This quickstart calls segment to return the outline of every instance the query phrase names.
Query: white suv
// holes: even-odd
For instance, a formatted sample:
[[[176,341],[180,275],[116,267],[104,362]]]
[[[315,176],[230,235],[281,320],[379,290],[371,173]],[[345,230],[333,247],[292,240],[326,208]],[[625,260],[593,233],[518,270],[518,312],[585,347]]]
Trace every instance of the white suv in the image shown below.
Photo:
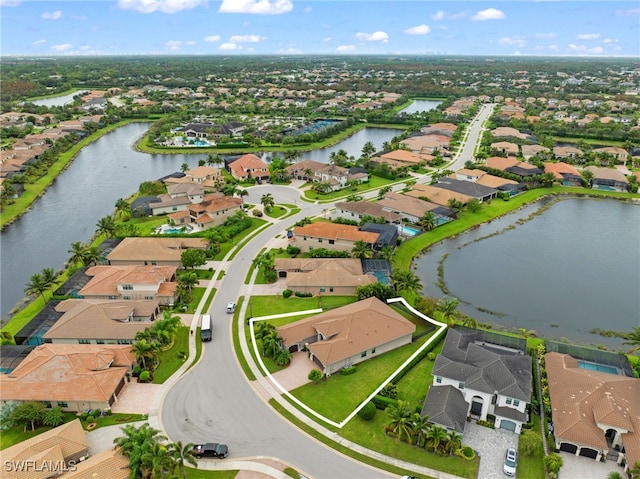
[[[226,313],[234,313],[236,309],[236,303],[234,302],[229,302],[227,305]]]

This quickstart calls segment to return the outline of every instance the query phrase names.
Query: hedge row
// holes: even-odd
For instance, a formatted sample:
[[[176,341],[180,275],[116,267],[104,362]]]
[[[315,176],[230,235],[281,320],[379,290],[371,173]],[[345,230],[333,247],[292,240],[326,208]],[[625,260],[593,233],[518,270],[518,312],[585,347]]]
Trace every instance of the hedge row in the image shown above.
[[[445,328],[437,335],[435,340],[427,347],[422,350],[419,355],[414,358],[404,369],[398,372],[396,376],[392,380],[393,383],[396,383],[406,374],[417,364],[427,356],[436,345],[440,343],[440,342],[447,333],[447,328]]]

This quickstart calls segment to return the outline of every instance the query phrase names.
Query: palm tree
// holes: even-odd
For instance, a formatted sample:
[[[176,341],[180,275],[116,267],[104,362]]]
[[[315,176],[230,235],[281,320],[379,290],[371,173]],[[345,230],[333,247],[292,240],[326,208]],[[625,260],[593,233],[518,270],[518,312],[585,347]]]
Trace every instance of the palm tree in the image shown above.
[[[429,231],[433,230],[437,226],[437,222],[435,214],[430,211],[426,211],[420,219],[418,223],[425,231]]]
[[[120,216],[122,218],[127,217],[131,215],[131,209],[130,205],[127,201],[122,198],[121,198],[119,199],[118,199],[115,205],[116,210],[116,214]]]
[[[379,256],[383,259],[387,260],[391,260],[392,259],[395,252],[395,247],[391,245],[384,245],[380,250],[379,252]]]
[[[87,266],[93,263],[97,265],[100,260],[104,259],[102,253],[98,246],[90,246],[85,249],[83,256],[83,266]]]
[[[441,315],[444,320],[451,328],[455,323],[455,319],[457,315],[457,308],[459,304],[459,299],[455,298],[443,298],[437,302],[437,310]]]
[[[264,208],[266,212],[270,212],[273,207],[275,204],[275,202],[271,193],[263,194],[260,201]]]
[[[44,293],[48,288],[44,278],[40,273],[36,273],[31,276],[29,281],[25,287],[25,293],[30,296],[39,294],[42,295],[42,299],[46,304],[46,299]]]
[[[591,182],[593,179],[594,175],[592,171],[587,169],[583,169],[580,173],[585,187],[591,187]]]
[[[180,168],[181,172],[185,173],[189,170],[189,166],[188,163],[184,162],[185,163],[182,163]]]
[[[114,446],[121,451],[123,455],[129,458],[129,478],[134,479],[144,477],[144,473],[146,466],[143,461],[143,456],[153,449],[153,445],[167,439],[159,433],[161,432],[153,428],[146,422],[139,427],[131,424],[121,427],[124,435],[114,439]]]
[[[147,369],[147,360],[151,366],[151,364],[155,363],[158,353],[159,348],[157,342],[148,341],[145,339],[141,339],[132,343],[132,350],[137,360],[141,360],[143,369]]]
[[[634,327],[631,332],[624,335],[624,340],[621,344],[633,346],[629,351],[629,353],[634,353],[640,350],[640,327]]]
[[[353,258],[364,259],[369,259],[373,257],[374,253],[370,245],[366,242],[362,240],[357,240],[354,244],[351,254]]]
[[[167,447],[158,442],[153,442],[150,446],[147,451],[141,455],[142,467],[145,472],[145,476],[149,477],[153,479],[158,478],[162,479],[175,469],[177,466],[176,462],[169,452]]]
[[[447,439],[445,441],[444,447],[444,451],[449,453],[450,455],[462,447],[462,435],[454,431],[449,431],[447,435]]]
[[[199,280],[198,275],[194,272],[186,272],[178,275],[177,280],[178,284],[182,285],[190,294],[192,291],[194,286],[198,284]]]
[[[447,439],[447,433],[445,429],[440,426],[434,425],[430,427],[427,436],[427,442],[432,448],[434,453],[439,452],[441,448],[444,444]]]
[[[416,274],[409,270],[397,270],[392,273],[391,279],[397,293],[404,292],[412,294],[419,294],[423,287],[419,277]]]
[[[412,418],[413,412],[407,401],[399,400],[396,406],[390,406],[385,409],[385,411],[391,418],[391,422],[387,425],[386,430],[390,432],[395,436],[397,440],[401,440],[405,437],[407,442],[411,442],[412,432]]]
[[[628,472],[631,476],[632,479],[636,479],[640,478],[640,461],[636,461],[634,465]]]
[[[53,269],[54,268],[44,268],[41,272],[42,280],[46,287],[50,288],[55,285],[55,283],[57,279],[57,275]]]
[[[421,447],[425,440],[426,442],[426,437],[430,428],[429,419],[428,415],[423,416],[415,411],[412,418],[412,426],[413,432],[416,438],[415,445]]]
[[[193,451],[194,445],[193,443],[189,443],[183,446],[181,442],[177,441],[169,444],[167,447],[168,452],[174,460],[179,471],[179,475],[180,479],[185,479],[186,477],[185,462],[197,468],[197,461]]]
[[[68,250],[68,253],[71,253],[71,256],[69,260],[69,265],[74,266],[78,263],[82,262],[84,265],[84,254],[86,250],[86,245],[83,243],[78,241],[71,244],[71,249]]]
[[[106,216],[101,218],[96,225],[98,229],[97,230],[97,235],[105,235],[109,237],[113,236],[115,229],[115,222],[111,216]]]
[[[387,185],[382,187],[381,187],[378,192],[378,198],[380,199],[384,198],[384,197],[388,192],[392,191],[392,189],[391,185]]]
[[[280,344],[282,339],[275,329],[269,331],[267,334],[262,337],[263,347],[263,355],[267,357],[275,357],[277,353],[280,349]]]

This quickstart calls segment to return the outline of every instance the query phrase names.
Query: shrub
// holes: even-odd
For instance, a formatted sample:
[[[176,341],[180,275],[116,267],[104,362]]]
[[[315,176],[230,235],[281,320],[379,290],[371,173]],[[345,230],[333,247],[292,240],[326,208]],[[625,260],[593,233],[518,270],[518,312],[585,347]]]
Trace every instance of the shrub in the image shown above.
[[[283,291],[282,294],[284,298],[288,298],[291,297],[292,293],[293,292],[289,289],[287,289]]]
[[[322,373],[319,369],[314,369],[309,372],[308,377],[309,380],[316,384],[322,379]]]
[[[471,460],[475,458],[476,455],[474,450],[470,447],[468,446],[464,446],[464,447],[456,451],[455,452],[456,455],[463,458],[467,460]]]
[[[262,217],[263,215],[262,211],[257,209],[254,209],[252,212],[253,215],[257,217]]]
[[[391,383],[388,383],[379,393],[379,395],[385,397],[392,399],[397,399],[397,388],[395,384]]]
[[[286,251],[288,254],[294,256],[294,255],[298,255],[300,252],[300,248],[296,246],[290,245],[288,245]]]
[[[370,401],[371,402],[368,402],[359,410],[357,414],[363,419],[368,421],[369,420],[373,419],[376,413],[377,409],[374,403]]]
[[[145,370],[141,372],[139,376],[139,380],[142,382],[146,382],[150,380],[150,372],[146,370]]]
[[[296,293],[295,291],[295,296],[298,297],[311,297],[313,296],[312,293],[308,293],[302,292],[297,291]]]
[[[353,374],[356,372],[356,368],[355,366],[352,366],[348,367],[344,367],[340,369],[340,375],[346,376],[349,375]]]
[[[392,406],[397,406],[398,402],[398,401],[394,399],[388,398],[378,395],[376,395],[372,400],[377,409],[385,410],[387,407]]]

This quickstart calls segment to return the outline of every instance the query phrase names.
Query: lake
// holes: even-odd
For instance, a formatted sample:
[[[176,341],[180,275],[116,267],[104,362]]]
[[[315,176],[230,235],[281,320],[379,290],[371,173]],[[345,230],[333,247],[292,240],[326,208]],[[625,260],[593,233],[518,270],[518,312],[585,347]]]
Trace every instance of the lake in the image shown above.
[[[546,199],[434,246],[413,262],[424,285],[424,294],[439,298],[445,296],[436,283],[438,279],[438,265],[442,264],[443,278],[450,295],[460,299],[459,310],[483,322],[493,323],[498,328],[515,331],[521,328],[535,331],[542,336],[557,339],[565,338],[586,344],[619,347],[620,339],[603,337],[589,333],[592,328],[627,332],[640,323],[640,204],[607,199],[564,198],[560,200]],[[540,211],[541,206],[549,209],[518,225],[518,220]]]

